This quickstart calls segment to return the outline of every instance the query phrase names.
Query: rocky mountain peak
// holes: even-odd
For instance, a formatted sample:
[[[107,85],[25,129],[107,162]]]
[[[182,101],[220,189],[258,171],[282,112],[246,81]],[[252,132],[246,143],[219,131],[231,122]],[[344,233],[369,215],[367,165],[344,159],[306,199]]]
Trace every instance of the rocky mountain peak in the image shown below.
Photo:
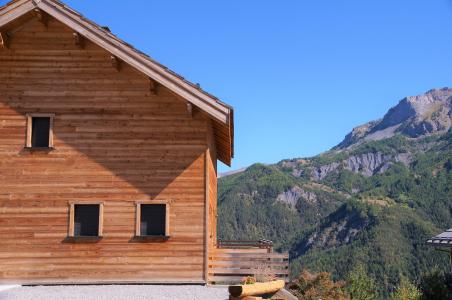
[[[386,113],[382,119],[376,120],[354,128],[336,148],[346,148],[363,141],[374,140],[379,140],[391,137],[398,133],[414,138],[434,133],[447,131],[452,126],[452,89],[447,87],[440,89],[433,89],[421,95],[407,97],[403,99]]]

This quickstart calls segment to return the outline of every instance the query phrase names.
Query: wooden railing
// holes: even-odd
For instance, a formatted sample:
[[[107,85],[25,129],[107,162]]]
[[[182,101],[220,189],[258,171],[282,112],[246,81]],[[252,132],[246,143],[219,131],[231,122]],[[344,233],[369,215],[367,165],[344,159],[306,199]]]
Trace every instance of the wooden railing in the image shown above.
[[[282,279],[287,282],[289,279],[289,257],[288,253],[278,253],[273,251],[271,241],[243,241],[239,242],[235,241],[220,241],[216,249],[212,249],[209,254],[209,283],[214,284],[236,284],[241,282],[244,277],[249,276],[253,276],[258,278],[269,278]]]
[[[272,252],[273,248],[273,242],[269,240],[261,239],[257,241],[241,241],[223,240],[219,239],[217,247],[220,248],[238,249],[247,248],[253,248],[266,249],[269,251],[267,252]]]

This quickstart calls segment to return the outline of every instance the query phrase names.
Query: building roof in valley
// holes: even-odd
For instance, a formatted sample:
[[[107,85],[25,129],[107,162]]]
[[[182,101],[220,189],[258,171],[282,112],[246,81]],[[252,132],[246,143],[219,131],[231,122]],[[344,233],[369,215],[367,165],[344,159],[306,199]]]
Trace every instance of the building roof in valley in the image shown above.
[[[17,26],[16,22],[22,23],[31,18],[40,17],[41,11],[58,20],[88,40],[103,48],[114,56],[138,70],[157,83],[165,87],[210,118],[212,122],[213,130],[215,137],[218,159],[230,166],[234,151],[234,141],[233,108],[184,78],[117,37],[106,28],[94,23],[58,0],[14,0],[0,8],[0,32],[9,33],[13,25]]]
[[[452,248],[452,228],[436,236],[429,239],[426,243],[429,245],[437,247],[441,247]]]

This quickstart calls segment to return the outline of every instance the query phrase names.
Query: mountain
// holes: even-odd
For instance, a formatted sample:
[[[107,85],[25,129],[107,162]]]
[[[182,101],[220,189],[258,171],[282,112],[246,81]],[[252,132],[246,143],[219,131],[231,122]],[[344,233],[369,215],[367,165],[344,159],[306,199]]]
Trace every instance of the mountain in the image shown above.
[[[451,128],[452,103],[452,89],[446,88],[441,89],[433,89],[422,95],[403,98],[397,105],[390,109],[382,119],[370,122],[355,128],[346,137],[336,148],[342,149],[366,141],[372,140],[374,141],[392,137],[398,133],[414,138],[437,132],[445,132]]]
[[[219,181],[219,236],[225,239],[254,239],[265,238],[273,240],[277,249],[291,251],[291,272],[294,277],[304,268],[314,271],[331,271],[335,279],[345,279],[356,264],[364,264],[368,273],[377,281],[381,300],[385,299],[404,276],[415,282],[425,272],[436,266],[445,269],[448,264],[446,255],[426,246],[424,240],[452,226],[452,142],[451,115],[452,89],[430,90],[422,95],[403,99],[381,119],[355,128],[340,144],[329,151],[314,157],[283,160],[273,165],[254,164],[242,172],[223,177]]]
[[[235,174],[240,173],[246,170],[246,168],[243,168],[239,169],[226,172],[220,173],[218,174],[218,178],[219,178],[232,175]]]

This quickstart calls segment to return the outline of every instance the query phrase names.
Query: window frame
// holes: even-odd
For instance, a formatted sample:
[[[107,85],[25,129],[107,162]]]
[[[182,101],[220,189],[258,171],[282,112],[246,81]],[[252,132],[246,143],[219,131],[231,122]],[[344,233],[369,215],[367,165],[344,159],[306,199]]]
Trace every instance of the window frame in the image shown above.
[[[54,120],[55,114],[51,113],[30,113],[26,115],[27,117],[27,123],[26,144],[26,148],[35,149],[46,149],[53,148],[53,141],[54,143],[53,134],[53,130]],[[49,142],[48,147],[33,147],[32,144],[32,132],[33,118],[35,118],[36,117],[46,117],[50,118],[49,131]]]
[[[69,220],[68,233],[68,237],[74,239],[101,239],[103,236],[103,224],[104,206],[104,202],[94,201],[92,202],[69,202]],[[75,236],[75,205],[99,205],[99,222],[98,235],[96,236]]]
[[[139,201],[135,202],[135,209],[136,213],[135,220],[135,237],[141,239],[150,239],[148,240],[157,239],[168,239],[170,236],[170,201],[162,200],[154,200],[152,201]],[[141,235],[141,205],[161,205],[165,205],[165,236],[155,235]]]

